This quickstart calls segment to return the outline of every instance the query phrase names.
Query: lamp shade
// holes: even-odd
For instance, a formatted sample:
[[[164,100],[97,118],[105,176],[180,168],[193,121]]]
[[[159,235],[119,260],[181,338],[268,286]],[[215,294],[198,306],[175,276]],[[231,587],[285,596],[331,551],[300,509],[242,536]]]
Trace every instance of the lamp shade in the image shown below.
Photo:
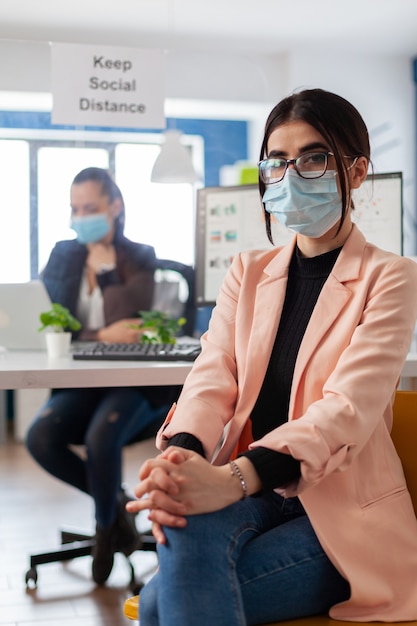
[[[151,182],[162,183],[193,183],[198,179],[192,163],[190,154],[186,147],[180,142],[181,132],[177,130],[172,129],[165,131],[164,135],[165,139],[160,152],[154,164],[151,175]]]

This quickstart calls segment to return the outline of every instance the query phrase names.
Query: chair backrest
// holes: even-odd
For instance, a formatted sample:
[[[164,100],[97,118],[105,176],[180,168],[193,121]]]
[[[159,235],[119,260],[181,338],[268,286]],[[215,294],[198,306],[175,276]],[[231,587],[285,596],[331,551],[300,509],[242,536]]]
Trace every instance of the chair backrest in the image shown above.
[[[155,275],[155,288],[152,308],[167,314],[173,317],[178,318],[182,316],[186,318],[186,323],[182,329],[182,334],[192,336],[194,332],[196,311],[195,300],[194,268],[190,266],[176,261],[165,259],[157,259]]]
[[[417,391],[397,391],[393,411],[394,413],[393,426],[391,434],[395,446],[402,463],[408,487],[413,503],[415,512],[417,517],[417,455],[416,451],[417,433]]]

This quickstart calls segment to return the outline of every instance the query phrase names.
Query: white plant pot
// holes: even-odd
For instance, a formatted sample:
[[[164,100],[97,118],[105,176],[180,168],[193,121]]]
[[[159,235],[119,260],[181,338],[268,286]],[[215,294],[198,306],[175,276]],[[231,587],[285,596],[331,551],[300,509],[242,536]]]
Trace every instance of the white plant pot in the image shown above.
[[[46,332],[46,344],[48,357],[53,358],[57,358],[69,355],[71,340],[71,332]]]

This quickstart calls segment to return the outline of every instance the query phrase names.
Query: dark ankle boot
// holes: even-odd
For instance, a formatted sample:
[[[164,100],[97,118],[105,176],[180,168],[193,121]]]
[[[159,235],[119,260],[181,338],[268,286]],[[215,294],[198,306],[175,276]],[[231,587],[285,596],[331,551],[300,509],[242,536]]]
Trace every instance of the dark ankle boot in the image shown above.
[[[96,527],[95,544],[92,551],[93,560],[92,565],[92,575],[93,579],[97,584],[102,585],[106,582],[112,570],[114,559],[114,526],[107,528],[102,528]]]

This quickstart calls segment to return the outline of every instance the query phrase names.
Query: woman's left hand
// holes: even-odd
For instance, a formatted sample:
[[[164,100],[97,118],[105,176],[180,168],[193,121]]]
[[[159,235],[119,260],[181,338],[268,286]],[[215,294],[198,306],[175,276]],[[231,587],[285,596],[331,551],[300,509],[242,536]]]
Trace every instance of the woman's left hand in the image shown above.
[[[223,508],[240,499],[242,495],[241,486],[238,480],[231,475],[229,466],[213,466],[197,453],[189,450],[172,446],[159,456],[145,462],[140,471],[139,476],[142,482],[135,488],[135,494],[140,500],[128,504],[128,511],[135,512],[146,509],[150,510],[149,519],[158,524],[173,526],[182,526],[186,524],[185,515],[189,515],[212,512]]]

